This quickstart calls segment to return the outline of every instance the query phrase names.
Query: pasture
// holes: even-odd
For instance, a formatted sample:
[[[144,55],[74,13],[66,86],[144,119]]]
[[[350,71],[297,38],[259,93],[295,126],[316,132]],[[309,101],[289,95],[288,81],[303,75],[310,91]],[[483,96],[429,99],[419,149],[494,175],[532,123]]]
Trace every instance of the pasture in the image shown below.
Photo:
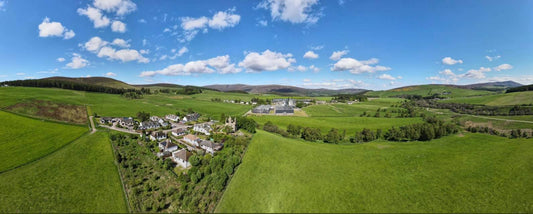
[[[38,120],[0,111],[0,139],[0,172],[5,171],[40,158],[53,152],[76,139],[84,133],[88,131],[88,128],[84,126],[75,126]]]
[[[533,168],[530,163],[533,162],[533,145],[529,139],[510,139],[480,134],[470,134],[451,136],[427,142],[409,142],[395,143],[382,141],[353,145],[337,145],[307,142],[285,138],[259,130],[250,144],[242,164],[231,181],[217,208],[217,212],[387,212],[533,212]]]
[[[504,93],[484,96],[464,97],[458,97],[442,101],[442,102],[455,103],[481,104],[493,106],[506,105],[514,105],[529,104],[533,104],[533,91],[526,91],[524,92]]]
[[[128,211],[114,159],[107,132],[97,132],[91,135],[86,135],[58,151],[40,160],[14,170],[0,174],[0,213],[27,213],[31,212],[48,213],[54,212],[65,213],[86,213],[90,212],[101,213],[105,212],[114,213],[124,213]]]
[[[461,97],[478,96],[485,95],[494,94],[494,92],[479,90],[464,89],[456,87],[449,86],[443,85],[422,85],[418,86],[411,86],[383,91],[371,91],[364,94],[369,96],[380,97],[390,97],[402,95],[411,95],[430,96],[434,94],[439,94],[444,97],[450,98]]]

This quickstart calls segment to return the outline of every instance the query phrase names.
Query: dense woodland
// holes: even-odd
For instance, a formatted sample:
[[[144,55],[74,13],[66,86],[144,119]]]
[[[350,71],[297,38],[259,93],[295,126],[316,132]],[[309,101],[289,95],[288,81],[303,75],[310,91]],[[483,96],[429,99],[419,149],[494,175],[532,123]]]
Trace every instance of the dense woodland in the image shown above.
[[[138,94],[142,94],[147,92],[146,89],[136,90],[138,89],[125,89],[102,86],[92,84],[88,84],[69,81],[62,80],[42,79],[36,80],[22,80],[8,81],[0,83],[0,85],[17,86],[33,87],[52,88],[57,88],[75,90],[81,91],[96,92],[112,94],[123,94],[128,92],[132,92]]]
[[[507,89],[506,93],[518,92],[525,91],[533,91],[533,84],[529,85],[526,85],[512,88],[508,89]]]
[[[527,115],[533,115],[533,106],[525,105],[516,105],[511,107],[507,106],[494,106],[478,105],[462,103],[442,103],[435,100],[427,100],[423,99],[421,100],[411,101],[410,105],[427,108],[448,109],[456,113],[477,115],[498,116],[504,116]]]
[[[334,95],[332,100],[334,101],[341,102],[354,101],[356,100],[360,102],[367,101],[368,101],[368,97],[366,95],[360,94],[337,94],[339,95]]]

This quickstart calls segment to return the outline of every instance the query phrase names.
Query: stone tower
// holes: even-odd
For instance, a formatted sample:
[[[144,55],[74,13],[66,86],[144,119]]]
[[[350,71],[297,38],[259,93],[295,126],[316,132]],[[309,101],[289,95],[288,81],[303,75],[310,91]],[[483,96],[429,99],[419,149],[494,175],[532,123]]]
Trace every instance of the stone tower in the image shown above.
[[[231,118],[231,116],[227,118],[225,122],[225,126],[226,126],[230,127],[233,132],[237,131],[236,130],[236,118],[234,119]]]

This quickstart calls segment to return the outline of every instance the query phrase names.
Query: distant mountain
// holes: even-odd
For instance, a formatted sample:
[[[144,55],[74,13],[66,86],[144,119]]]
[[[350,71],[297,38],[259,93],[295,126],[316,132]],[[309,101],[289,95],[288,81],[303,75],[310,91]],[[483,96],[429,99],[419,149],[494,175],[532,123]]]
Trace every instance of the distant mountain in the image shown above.
[[[466,85],[457,86],[459,87],[468,89],[481,90],[498,91],[516,87],[522,86],[522,84],[512,81],[503,81],[499,82],[494,82],[482,83]]]
[[[221,91],[226,92],[244,92],[256,94],[277,94],[287,96],[329,96],[337,94],[351,94],[362,93],[368,90],[362,89],[341,89],[337,90],[327,89],[309,89],[292,86],[278,85],[256,85],[234,84],[230,84],[228,85],[208,85],[203,87]]]
[[[55,76],[57,77],[53,77],[43,78],[43,80],[58,80],[67,81],[86,84],[93,85],[103,86],[107,87],[123,89],[132,89],[136,88],[136,87],[115,79],[104,77],[83,77],[77,78],[63,77]]]

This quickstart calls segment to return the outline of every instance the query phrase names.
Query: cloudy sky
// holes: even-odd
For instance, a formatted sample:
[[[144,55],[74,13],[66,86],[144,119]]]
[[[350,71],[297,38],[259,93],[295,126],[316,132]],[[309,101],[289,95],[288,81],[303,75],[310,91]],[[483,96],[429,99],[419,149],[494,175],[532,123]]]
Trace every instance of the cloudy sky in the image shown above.
[[[236,83],[253,84],[283,84],[311,88],[352,88],[385,89],[414,84],[439,83],[465,84],[490,81],[512,80],[525,84],[533,84],[533,1],[527,0],[500,1],[482,0],[478,1],[464,0],[459,1],[381,0],[358,1],[352,0],[283,0],[195,1],[159,0],[155,1],[115,0],[70,1],[60,0],[34,1],[28,0],[0,0],[0,80],[39,78],[54,76],[82,77],[89,76],[109,76],[132,84],[164,82],[187,85],[230,84]]]

